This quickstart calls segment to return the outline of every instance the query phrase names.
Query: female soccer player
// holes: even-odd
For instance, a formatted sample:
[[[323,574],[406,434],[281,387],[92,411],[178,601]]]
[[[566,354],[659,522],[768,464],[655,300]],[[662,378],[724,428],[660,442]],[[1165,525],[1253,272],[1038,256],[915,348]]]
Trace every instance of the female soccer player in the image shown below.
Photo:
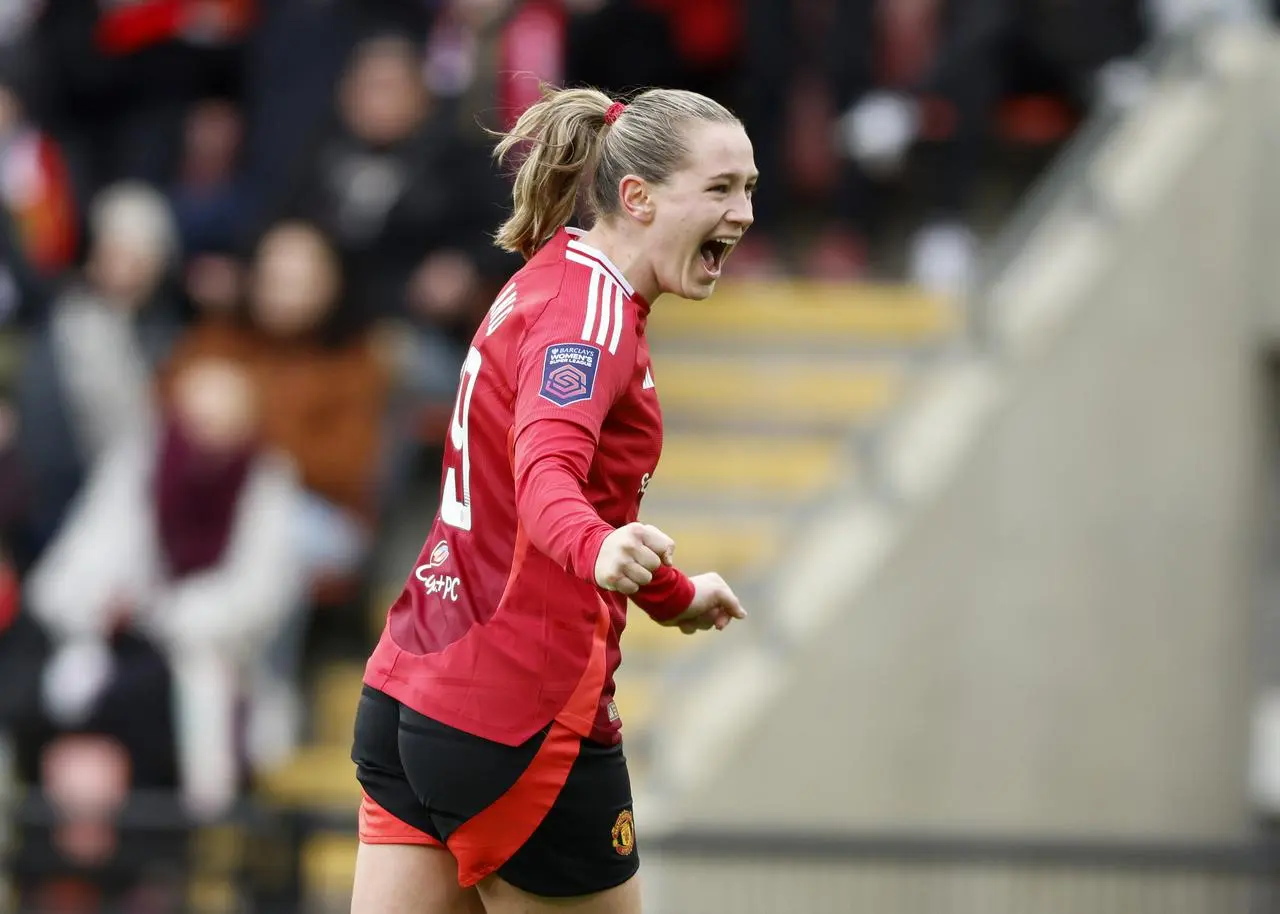
[[[570,908],[583,914],[639,914],[638,857],[630,787],[613,693],[628,597],[659,623],[694,633],[746,616],[731,588],[715,573],[688,578],[673,566],[674,542],[659,529],[637,522],[640,501],[661,455],[662,423],[645,331],[650,305],[664,291],[692,300],[710,296],[728,254],[752,222],[752,196],[757,177],[751,144],[740,122],[720,104],[693,92],[648,90],[624,105],[593,89],[553,90],[525,112],[496,148],[499,162],[516,150],[526,154],[515,178],[512,213],[498,232],[496,243],[528,260],[498,295],[476,335],[464,365],[445,453],[440,511],[366,669],[352,753],[364,793],[352,914],[510,914]],[[591,222],[587,233],[565,226],[579,209]]]

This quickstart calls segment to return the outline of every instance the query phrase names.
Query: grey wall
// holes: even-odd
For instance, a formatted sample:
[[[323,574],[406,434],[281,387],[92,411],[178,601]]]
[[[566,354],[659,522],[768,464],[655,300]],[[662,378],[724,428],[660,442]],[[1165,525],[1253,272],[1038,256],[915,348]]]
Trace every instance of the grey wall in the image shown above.
[[[1097,257],[1049,342],[1007,374],[1009,397],[943,490],[916,513],[888,563],[795,658],[785,687],[722,766],[682,801],[682,822],[1129,836],[1232,836],[1249,828],[1246,779],[1255,565],[1262,486],[1262,394],[1256,356],[1259,302],[1276,300],[1266,280],[1280,287],[1280,258],[1261,234],[1276,167],[1263,144],[1262,123],[1280,99],[1256,62],[1227,55],[1223,78],[1168,113],[1155,141],[1122,132],[1099,160],[1099,187],[1115,182],[1120,225],[1089,224]]]

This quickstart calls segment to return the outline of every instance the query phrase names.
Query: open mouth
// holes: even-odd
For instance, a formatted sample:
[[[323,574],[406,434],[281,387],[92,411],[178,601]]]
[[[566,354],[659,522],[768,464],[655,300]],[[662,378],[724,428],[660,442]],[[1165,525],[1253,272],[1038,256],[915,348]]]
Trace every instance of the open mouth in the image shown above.
[[[714,238],[704,242],[700,247],[700,253],[704,267],[713,275],[719,275],[725,261],[731,252],[737,241],[737,238]]]

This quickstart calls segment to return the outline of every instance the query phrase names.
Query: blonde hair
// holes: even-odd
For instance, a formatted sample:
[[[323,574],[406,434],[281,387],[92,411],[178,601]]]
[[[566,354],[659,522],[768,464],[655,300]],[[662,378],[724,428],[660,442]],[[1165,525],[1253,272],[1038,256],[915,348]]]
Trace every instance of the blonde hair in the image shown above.
[[[609,124],[605,117],[615,100],[595,88],[551,89],[544,87],[542,99],[528,108],[496,146],[494,156],[503,165],[514,150],[528,146],[514,178],[512,213],[496,232],[495,243],[501,248],[530,258],[560,228],[569,222],[581,205],[582,215],[592,222],[620,211],[619,183],[629,173],[659,185],[685,164],[688,154],[686,128],[691,122],[740,123],[737,117],[720,103],[690,90],[652,89],[637,94]]]

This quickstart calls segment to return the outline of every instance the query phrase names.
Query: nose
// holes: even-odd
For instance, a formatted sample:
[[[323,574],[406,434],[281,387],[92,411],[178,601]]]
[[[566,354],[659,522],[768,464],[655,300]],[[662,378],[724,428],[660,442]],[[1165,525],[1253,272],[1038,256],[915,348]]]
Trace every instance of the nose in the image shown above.
[[[736,199],[726,215],[727,221],[744,231],[752,225],[754,221],[752,198],[744,193]]]

